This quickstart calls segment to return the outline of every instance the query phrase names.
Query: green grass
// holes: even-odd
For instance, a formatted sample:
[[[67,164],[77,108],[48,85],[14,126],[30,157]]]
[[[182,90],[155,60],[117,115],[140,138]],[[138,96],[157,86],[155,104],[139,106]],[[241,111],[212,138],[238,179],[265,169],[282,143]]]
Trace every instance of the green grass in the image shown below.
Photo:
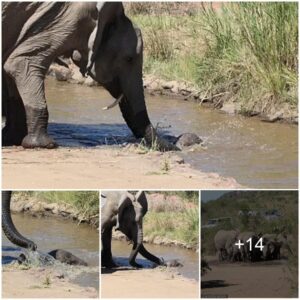
[[[40,201],[51,203],[66,204],[70,205],[79,215],[80,219],[91,219],[91,218],[99,215],[99,192],[73,191],[45,191],[41,192],[35,191],[29,192],[17,192],[20,197],[29,197],[35,198]]]
[[[164,192],[165,197],[164,202],[152,209],[150,209],[145,217],[144,226],[144,231],[145,235],[152,239],[156,237],[165,238],[178,241],[188,246],[196,249],[198,245],[199,229],[199,219],[198,192]],[[180,198],[179,203],[169,199],[169,196],[175,195]]]
[[[290,108],[295,109],[297,105],[298,31],[298,6],[297,2],[257,3],[245,2],[247,3],[228,3],[217,9],[213,9],[208,6],[193,8],[195,13],[185,14],[174,14],[164,5],[160,13],[148,15],[149,5],[144,7],[140,6],[129,11],[129,17],[142,29],[144,40],[145,53],[144,66],[144,73],[154,75],[162,79],[184,81],[195,87],[201,94],[201,98],[213,102],[220,107],[223,102],[230,101],[240,103],[240,112],[247,114],[254,111],[267,114],[272,108],[278,108],[285,104]]]

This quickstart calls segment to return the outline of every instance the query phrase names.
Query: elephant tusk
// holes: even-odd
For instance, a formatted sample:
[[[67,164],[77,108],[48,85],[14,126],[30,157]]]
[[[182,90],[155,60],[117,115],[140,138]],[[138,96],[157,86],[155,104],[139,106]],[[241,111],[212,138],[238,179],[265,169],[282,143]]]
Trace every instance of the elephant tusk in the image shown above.
[[[123,98],[123,94],[122,94],[116,99],[115,100],[112,104],[111,104],[107,106],[102,108],[103,110],[107,110],[112,108],[121,102],[122,98]]]

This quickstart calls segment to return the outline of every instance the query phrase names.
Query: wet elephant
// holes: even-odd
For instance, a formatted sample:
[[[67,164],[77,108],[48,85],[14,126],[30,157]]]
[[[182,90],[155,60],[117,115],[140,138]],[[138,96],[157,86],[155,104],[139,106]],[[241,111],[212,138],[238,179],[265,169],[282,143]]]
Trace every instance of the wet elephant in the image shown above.
[[[164,265],[164,261],[147,251],[143,244],[143,219],[148,210],[148,204],[145,192],[141,191],[134,195],[128,192],[108,192],[102,194],[101,203],[101,239],[102,243],[101,260],[102,266],[110,268],[117,267],[113,260],[111,248],[112,232],[113,228],[120,231],[133,243],[132,250],[129,257],[129,262],[131,266],[140,268],[141,267],[135,260],[138,253],[147,259],[159,265]]]
[[[125,15],[122,3],[112,2],[4,2],[2,6],[2,31],[3,103],[4,113],[6,117],[6,125],[3,131],[3,145],[21,145],[25,148],[53,148],[57,146],[55,142],[48,134],[47,129],[49,117],[45,95],[44,79],[51,63],[62,55],[72,58],[75,64],[79,66],[83,75],[87,74],[102,85],[116,99],[110,107],[119,104],[121,112],[128,126],[137,138],[144,138],[148,145],[155,144],[157,148],[163,151],[177,149],[177,147],[161,138],[157,134],[149,119],[145,103],[142,78],[143,56],[143,43],[141,31],[133,25],[129,18]]]

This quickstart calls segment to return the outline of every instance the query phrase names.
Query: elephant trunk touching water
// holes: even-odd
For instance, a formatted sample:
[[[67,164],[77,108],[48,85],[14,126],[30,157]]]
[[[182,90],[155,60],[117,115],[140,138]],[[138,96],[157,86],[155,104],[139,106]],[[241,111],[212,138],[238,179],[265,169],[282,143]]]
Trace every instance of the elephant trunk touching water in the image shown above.
[[[116,192],[107,192],[106,196],[102,194],[101,223],[101,231],[102,249],[101,256],[102,266],[107,267],[114,267],[116,266],[112,258],[111,248],[112,232],[114,226],[116,231],[117,230],[121,231],[133,243],[133,247],[129,257],[129,264],[134,267],[143,267],[134,261],[138,253],[147,259],[159,265],[164,265],[164,261],[160,259],[146,250],[143,244],[143,216],[147,213],[148,207],[147,199],[144,192],[140,191],[136,195],[126,192],[122,193]]]
[[[36,250],[37,247],[35,243],[21,235],[16,228],[13,223],[11,216],[10,208],[11,196],[11,191],[2,191],[2,228],[7,238],[14,244],[21,247],[30,249],[31,250]]]

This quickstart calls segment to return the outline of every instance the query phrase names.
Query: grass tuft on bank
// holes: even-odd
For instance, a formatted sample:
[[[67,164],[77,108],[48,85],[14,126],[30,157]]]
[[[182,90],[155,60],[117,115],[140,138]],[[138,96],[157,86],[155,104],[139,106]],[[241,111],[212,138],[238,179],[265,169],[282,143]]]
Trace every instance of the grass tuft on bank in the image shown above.
[[[145,217],[144,226],[144,230],[145,236],[149,237],[150,241],[156,238],[165,238],[172,241],[177,241],[191,248],[195,249],[198,247],[199,227],[199,209],[198,192],[167,192],[159,194],[164,196],[162,199],[154,199],[154,196],[149,196],[148,200],[150,208]]]
[[[227,101],[238,103],[240,111],[245,114],[259,113],[263,115],[282,108],[296,109],[297,104],[298,34],[298,3],[294,2],[261,3],[245,2],[243,3],[227,3],[217,7],[206,4],[196,4],[186,12],[185,4],[169,5],[157,4],[156,10],[147,4],[136,7],[133,3],[128,9],[128,14],[142,30],[144,39],[145,51],[144,70],[145,74],[152,74],[162,79],[184,81],[195,87],[201,94],[200,100],[212,102],[219,108]],[[147,12],[152,9],[151,15]]]

